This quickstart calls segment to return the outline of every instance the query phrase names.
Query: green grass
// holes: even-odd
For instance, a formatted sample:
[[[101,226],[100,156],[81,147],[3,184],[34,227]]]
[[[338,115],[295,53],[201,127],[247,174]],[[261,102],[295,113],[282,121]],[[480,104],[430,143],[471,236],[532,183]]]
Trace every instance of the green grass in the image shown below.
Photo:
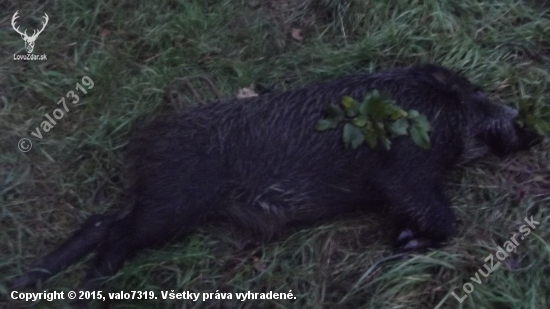
[[[234,97],[237,90],[254,83],[282,91],[358,71],[368,71],[433,61],[459,71],[485,88],[493,99],[515,106],[520,99],[537,109],[550,106],[550,3],[546,1],[364,1],[360,0],[272,1],[74,1],[1,3],[0,62],[0,308],[64,308],[66,301],[30,303],[8,301],[7,281],[22,273],[35,258],[50,251],[91,214],[116,208],[122,192],[122,150],[132,130],[160,112],[172,112],[175,107],[164,99],[166,88],[176,78],[210,75],[224,98]],[[110,308],[539,308],[550,308],[550,211],[550,143],[548,139],[540,146],[502,161],[491,157],[460,171],[450,179],[449,192],[461,223],[459,236],[443,249],[404,260],[384,260],[392,255],[388,228],[378,217],[345,218],[290,232],[280,240],[248,249],[245,238],[228,227],[205,226],[184,240],[161,249],[145,251],[130,262],[106,286],[109,291],[159,291],[227,292],[293,292],[296,301],[260,301],[214,300],[198,303],[180,300],[151,300],[113,301]],[[542,223],[526,238],[501,268],[482,281],[461,305],[450,294],[464,295],[460,287],[482,267],[484,258],[511,237],[525,218],[532,216]],[[96,83],[57,125],[40,140],[29,135],[56,107],[55,103],[87,75]],[[21,17],[17,24],[31,29],[41,26],[38,18],[46,12],[51,20],[36,42],[34,54],[47,54],[48,61],[13,61],[13,53],[24,54],[24,43],[9,24],[16,9]],[[33,291],[67,291],[75,289],[84,269],[82,262],[43,284]],[[32,139],[33,149],[24,154],[17,149],[17,142],[24,137]],[[289,37],[292,28],[302,29],[303,41],[297,42]],[[181,105],[190,106],[197,102],[182,90]],[[205,87],[198,87],[204,98],[215,98]]]

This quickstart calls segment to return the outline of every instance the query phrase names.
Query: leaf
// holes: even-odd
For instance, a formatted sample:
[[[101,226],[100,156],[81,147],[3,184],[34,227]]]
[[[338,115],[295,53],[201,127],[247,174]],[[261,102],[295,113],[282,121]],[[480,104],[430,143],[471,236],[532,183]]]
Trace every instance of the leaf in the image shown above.
[[[369,146],[373,149],[376,148],[377,144],[377,139],[378,139],[376,135],[372,130],[364,129],[362,132],[365,140]]]
[[[363,143],[365,139],[363,134],[358,134],[356,138],[351,141],[351,145],[352,149],[356,149],[357,148]]]
[[[413,119],[412,118],[413,124],[418,126],[423,130],[427,132],[429,132],[431,129],[430,123],[425,115],[418,115],[418,116]]]
[[[389,151],[391,146],[391,142],[387,137],[383,137],[379,140],[381,140],[381,143],[384,149],[388,151],[388,149]]]
[[[301,33],[303,31],[300,29],[295,28],[291,29],[291,37],[298,42],[301,42],[303,39],[303,37]]]
[[[431,147],[430,144],[430,140],[427,131],[423,130],[423,128],[415,124],[413,124],[410,129],[410,135],[414,143],[420,147],[424,149],[428,149]]]
[[[103,29],[101,32],[100,36],[104,38],[105,37],[109,36],[111,33],[112,32],[107,29]]]
[[[242,88],[238,90],[236,97],[239,99],[258,96],[258,95],[254,90],[254,85],[252,84],[248,87]]]
[[[395,107],[392,107],[391,115],[391,119],[394,120],[396,120],[400,118],[407,117],[408,115],[409,114],[405,111],[399,108],[394,106]]]
[[[358,109],[357,103],[351,107],[351,108],[346,110],[346,116],[351,118],[355,117],[359,114]]]
[[[341,103],[344,107],[346,111],[352,108],[356,103],[354,99],[352,97],[348,96],[344,96]]]
[[[344,112],[339,106],[331,104],[327,104],[325,107],[325,110],[327,114],[330,118],[334,118],[338,120],[339,122],[344,115]]]
[[[356,117],[359,111],[358,110],[358,105],[356,101],[352,98],[348,96],[344,96],[342,100],[342,104],[344,107],[347,116],[351,118]]]
[[[372,131],[376,137],[381,139],[385,137],[386,133],[386,131],[384,129],[383,124],[381,128],[379,125],[381,123],[378,123],[378,125],[373,127],[372,126]]]
[[[358,127],[365,127],[365,126],[369,120],[368,119],[366,115],[359,115],[352,120],[352,124],[353,124]]]
[[[337,121],[330,119],[321,119],[316,123],[315,128],[316,130],[320,131],[324,131],[328,129],[332,129],[335,128],[338,122],[339,121]]]
[[[367,108],[367,113],[372,119],[377,120],[383,120],[384,116],[386,113],[386,104],[382,98],[378,97],[379,98],[373,97],[369,100],[369,102]]]
[[[368,96],[360,103],[359,108],[359,113],[362,115],[368,116],[369,114],[369,108],[370,100],[370,96]]]
[[[418,111],[414,110],[409,110],[408,115],[409,113],[408,117],[409,119],[413,119],[419,116],[420,115]]]
[[[377,89],[375,89],[371,91],[366,98],[368,101],[373,100],[378,100],[382,99],[382,97],[380,93]]]
[[[350,146],[354,149],[361,145],[364,140],[364,136],[360,129],[350,123],[348,123],[344,126],[343,133],[343,139],[346,146],[346,147]]]
[[[407,130],[409,127],[409,121],[405,118],[401,118],[391,123],[387,126],[387,130],[394,136],[398,136],[407,135]]]

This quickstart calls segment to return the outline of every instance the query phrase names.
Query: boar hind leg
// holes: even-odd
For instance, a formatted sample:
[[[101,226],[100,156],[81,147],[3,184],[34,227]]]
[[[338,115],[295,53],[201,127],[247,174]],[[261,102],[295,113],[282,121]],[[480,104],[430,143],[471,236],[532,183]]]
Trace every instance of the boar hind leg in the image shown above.
[[[432,182],[432,184],[427,186],[424,184],[420,188],[417,181],[416,185],[411,184],[405,191],[401,187],[399,191],[394,192],[390,199],[397,214],[397,230],[396,246],[398,251],[421,251],[430,248],[437,248],[457,234],[457,225],[456,218],[451,209],[451,202],[445,194],[443,187],[439,182]]]
[[[32,269],[19,277],[12,283],[11,288],[14,290],[19,290],[33,286],[40,281],[43,281],[53,276],[72,264],[78,261],[94,250],[104,238],[110,225],[115,222],[122,212],[117,212],[109,215],[94,215],[89,218],[81,228],[77,231],[64,243],[60,247],[49,254],[33,263],[31,267]]]
[[[104,282],[121,268],[124,262],[132,257],[142,249],[161,246],[186,234],[204,219],[203,215],[211,211],[218,203],[201,188],[193,188],[180,185],[178,190],[174,190],[168,193],[162,192],[150,199],[140,196],[132,211],[123,218],[110,226],[104,238],[95,250],[95,255],[89,266],[85,277],[79,289],[85,291],[91,291],[100,290]],[[72,308],[87,308],[89,301],[82,299],[72,303]]]

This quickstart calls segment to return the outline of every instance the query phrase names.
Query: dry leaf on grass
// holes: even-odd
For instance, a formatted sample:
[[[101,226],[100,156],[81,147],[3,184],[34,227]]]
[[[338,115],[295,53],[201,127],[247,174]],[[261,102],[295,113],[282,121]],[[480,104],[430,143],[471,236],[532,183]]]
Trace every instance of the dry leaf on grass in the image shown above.
[[[258,95],[254,90],[254,85],[252,84],[248,87],[246,87],[238,90],[236,97],[239,99],[258,96]]]
[[[301,42],[303,39],[303,37],[301,33],[302,31],[301,29],[293,28],[291,31],[291,37],[295,40],[299,42]]]

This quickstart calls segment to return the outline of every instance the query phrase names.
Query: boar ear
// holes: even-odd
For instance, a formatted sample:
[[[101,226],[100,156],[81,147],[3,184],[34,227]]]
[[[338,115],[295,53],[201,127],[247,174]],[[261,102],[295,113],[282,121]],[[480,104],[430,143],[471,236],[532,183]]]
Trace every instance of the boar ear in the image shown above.
[[[451,91],[455,93],[459,99],[461,104],[464,104],[466,95],[464,89],[457,84],[453,84],[451,87]]]
[[[414,71],[422,82],[431,88],[441,93],[452,97],[452,101],[458,104],[464,103],[467,96],[466,89],[461,85],[464,83],[459,75],[441,66],[433,64],[424,64],[414,69]]]
[[[434,82],[440,87],[437,87],[447,92],[451,92],[457,95],[462,104],[465,96],[464,89],[458,84],[456,76],[451,75],[446,72],[441,68],[434,67],[430,68],[435,72],[431,72],[431,76],[435,79]]]
[[[443,72],[436,72],[431,75],[435,78],[435,79],[438,83],[439,82],[442,87],[447,90],[456,94],[459,98],[461,103],[464,103],[464,99],[465,95],[464,89],[456,82],[456,79],[445,75]]]
[[[450,85],[449,84],[449,81],[447,77],[442,73],[444,72],[436,72],[431,75],[437,80],[437,81],[446,86]]]
[[[442,72],[436,72],[432,74],[436,81],[440,83],[441,89],[447,92],[454,94],[458,99],[461,104],[463,104],[466,96],[465,90],[458,84],[455,78],[448,76]]]
[[[435,64],[424,64],[417,67],[416,70],[417,73],[425,77],[425,80],[431,83],[440,87],[449,89],[449,87],[455,82],[454,77],[452,72],[445,68]]]

